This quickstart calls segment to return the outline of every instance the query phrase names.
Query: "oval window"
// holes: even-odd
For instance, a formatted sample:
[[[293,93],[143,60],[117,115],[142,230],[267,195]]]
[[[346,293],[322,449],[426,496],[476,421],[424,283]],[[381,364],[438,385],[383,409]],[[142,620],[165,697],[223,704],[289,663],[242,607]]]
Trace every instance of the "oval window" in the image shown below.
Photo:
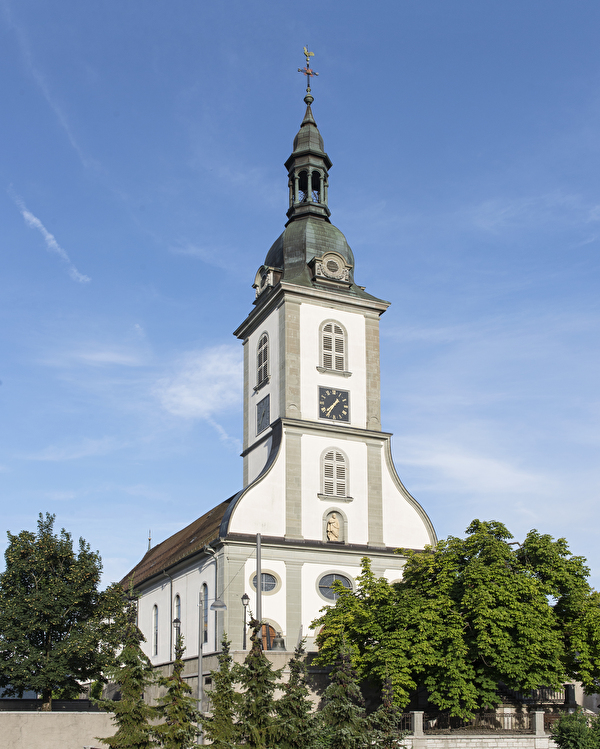
[[[323,576],[319,581],[318,588],[319,586],[319,591],[325,598],[336,601],[339,596],[337,592],[333,588],[334,581],[339,581],[343,586],[349,590],[352,590],[352,583],[348,578],[340,574],[332,573]]]
[[[277,584],[277,580],[275,576],[269,573],[262,572],[261,575],[261,588],[262,592],[268,592],[274,590]],[[252,586],[256,589],[257,576],[255,574],[252,580]]]

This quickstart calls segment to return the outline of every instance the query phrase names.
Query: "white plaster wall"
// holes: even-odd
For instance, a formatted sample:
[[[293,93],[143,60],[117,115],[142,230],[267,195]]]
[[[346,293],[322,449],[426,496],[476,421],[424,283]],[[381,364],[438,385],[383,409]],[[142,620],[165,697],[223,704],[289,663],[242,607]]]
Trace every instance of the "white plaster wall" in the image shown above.
[[[326,606],[334,605],[334,601],[329,601],[323,598],[318,591],[317,582],[323,574],[337,572],[345,575],[352,581],[354,586],[356,577],[360,574],[360,566],[353,567],[345,565],[336,566],[332,559],[332,565],[305,563],[302,568],[302,617],[303,631],[311,637],[316,634],[311,628],[311,622],[320,615],[320,609]]]
[[[388,468],[385,455],[385,450],[382,450],[382,480],[383,502],[383,536],[385,545],[391,547],[422,548],[431,541],[425,524],[421,516],[414,507],[404,496],[398,487]]]
[[[395,568],[386,569],[382,575],[391,583],[395,582],[402,579],[403,573],[402,569],[405,563],[403,559],[399,557],[398,560],[398,567],[394,569]]]
[[[363,442],[310,435],[303,435],[301,444],[302,464],[302,531],[304,538],[323,540],[322,522],[323,514],[332,507],[337,507],[348,517],[348,543],[366,544],[368,540],[368,526],[367,503],[368,490],[367,481],[367,447]],[[317,495],[321,492],[321,456],[324,451],[332,448],[340,450],[347,456],[348,484],[349,495],[353,498],[353,502],[338,502],[334,496],[322,501]]]
[[[109,737],[114,735],[116,731],[112,713],[70,712],[0,712],[0,746],[4,749],[82,749],[82,747],[106,747],[96,737]]]
[[[162,576],[149,588],[143,592],[138,603],[138,625],[146,640],[141,647],[154,665],[170,661],[170,631],[175,613],[175,597],[179,594],[181,601],[181,632],[185,639],[186,657],[197,657],[198,645],[199,609],[197,604],[203,584],[208,585],[209,607],[215,598],[215,580],[214,561],[208,559],[200,566],[195,564],[180,572],[170,574],[173,578],[173,609],[170,605],[170,582],[168,577]],[[209,610],[208,625],[208,642],[204,644],[204,653],[215,651],[215,613]],[[157,655],[153,655],[153,608],[155,604],[158,608],[159,626]]]
[[[303,303],[300,308],[301,362],[301,407],[303,419],[318,420],[318,386],[338,388],[350,391],[350,425],[364,428],[366,424],[366,387],[365,320],[362,314],[331,309],[318,305]],[[339,321],[347,331],[347,366],[352,375],[347,378],[336,375],[321,374],[316,370],[320,363],[319,330],[321,323],[329,319]]]
[[[260,533],[264,535],[281,536],[285,535],[285,441],[277,458],[268,473],[254,486],[247,490],[234,510],[230,522],[229,533],[248,533],[253,534]]]
[[[262,599],[262,611],[263,619],[276,623],[272,625],[286,636],[286,570],[285,563],[280,560],[273,559],[263,554],[261,560],[262,571],[274,573],[280,583],[280,587],[273,593],[263,592]],[[244,575],[245,592],[251,597],[249,607],[255,616],[257,611],[257,598],[256,591],[252,585],[252,581],[256,573],[256,558],[249,558],[245,564]]]
[[[279,393],[280,372],[279,351],[279,329],[280,309],[276,309],[269,316],[249,337],[245,344],[248,348],[248,366],[249,370],[245,375],[244,382],[248,392],[248,401],[249,445],[264,434],[256,435],[256,404],[262,400],[266,395],[270,395],[270,420],[272,424],[280,416]],[[253,390],[257,383],[257,348],[260,337],[265,331],[269,337],[269,382],[257,391]]]
[[[260,473],[267,461],[270,451],[272,442],[272,438],[269,438],[258,445],[247,455],[248,467],[248,483],[250,484]]]

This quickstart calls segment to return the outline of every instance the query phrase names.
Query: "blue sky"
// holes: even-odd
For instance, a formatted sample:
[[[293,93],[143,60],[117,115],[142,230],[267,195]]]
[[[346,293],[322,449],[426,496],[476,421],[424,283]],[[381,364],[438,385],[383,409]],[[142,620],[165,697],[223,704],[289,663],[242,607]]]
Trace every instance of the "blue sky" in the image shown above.
[[[149,527],[157,543],[241,488],[241,345],[231,334],[251,309],[253,275],[285,222],[288,180],[283,166],[303,116],[303,45],[315,51],[314,113],[334,165],[329,178],[332,221],[344,232],[356,256],[356,282],[393,304],[381,320],[383,428],[392,432],[396,466],[406,486],[431,515],[439,537],[462,534],[472,518],[501,520],[519,540],[531,528],[568,539],[573,552],[588,557],[596,587],[600,586],[599,346],[600,150],[600,6],[597,1],[435,0],[294,4],[277,1],[128,0],[123,2],[0,0],[0,72],[3,95],[0,176],[1,273],[0,278],[0,479],[2,503],[0,542],[5,548],[5,530],[34,529],[38,512],[56,512],[57,524],[84,538],[103,556],[106,582],[122,577],[145,552]]]

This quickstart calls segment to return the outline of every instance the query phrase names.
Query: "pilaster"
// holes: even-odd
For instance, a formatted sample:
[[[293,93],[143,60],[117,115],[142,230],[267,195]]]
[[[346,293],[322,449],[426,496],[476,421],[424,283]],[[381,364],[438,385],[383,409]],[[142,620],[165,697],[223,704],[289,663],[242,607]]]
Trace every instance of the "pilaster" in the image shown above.
[[[368,490],[368,546],[384,547],[383,534],[383,508],[382,485],[382,457],[380,444],[367,444],[367,468]]]

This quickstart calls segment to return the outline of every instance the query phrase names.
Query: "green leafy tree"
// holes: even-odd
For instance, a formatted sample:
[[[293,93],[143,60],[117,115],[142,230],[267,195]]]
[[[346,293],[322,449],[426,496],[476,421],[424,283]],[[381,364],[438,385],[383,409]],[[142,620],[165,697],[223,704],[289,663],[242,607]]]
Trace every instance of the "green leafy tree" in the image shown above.
[[[275,732],[278,749],[312,749],[315,745],[318,730],[307,680],[307,670],[305,660],[306,652],[303,639],[295,649],[294,654],[288,665],[290,673],[288,681],[282,686],[283,694],[275,703],[277,722]]]
[[[111,679],[120,686],[121,695],[119,700],[114,701],[106,700],[97,701],[100,707],[114,714],[113,721],[118,728],[114,736],[97,739],[113,749],[150,749],[157,745],[153,738],[153,729],[150,723],[158,717],[157,709],[146,704],[143,693],[155,680],[151,663],[139,646],[145,639],[136,624],[137,612],[137,602],[133,599],[129,599],[124,616],[124,644],[116,666],[110,673]]]
[[[364,703],[360,689],[357,682],[357,675],[351,664],[350,651],[343,642],[335,665],[330,675],[330,682],[324,693],[321,713],[320,717],[323,725],[323,738],[328,749],[365,749],[369,744],[367,733],[368,726],[365,716]]]
[[[466,539],[451,537],[422,552],[408,552],[402,582],[393,585],[374,577],[365,559],[357,593],[342,590],[334,608],[328,610],[317,623],[325,626],[319,637],[321,663],[331,663],[343,630],[351,643],[353,661],[360,675],[382,685],[388,668],[397,705],[405,705],[417,682],[427,687],[430,701],[457,716],[470,717],[476,710],[498,704],[498,683],[524,693],[541,686],[558,687],[569,678],[580,680],[588,692],[595,692],[600,674],[600,599],[587,582],[589,571],[582,558],[570,554],[566,541],[530,531],[522,545],[511,541],[512,536],[502,523],[474,521],[468,528]]]
[[[242,742],[253,749],[270,749],[275,746],[276,725],[274,692],[282,673],[281,669],[275,670],[268,658],[264,655],[259,637],[260,623],[255,619],[250,620],[251,636],[251,648],[242,668],[238,670],[238,679],[243,689],[239,711],[239,725]]]
[[[211,672],[213,688],[210,693],[211,703],[211,715],[202,719],[204,731],[214,749],[231,749],[236,746],[239,732],[236,722],[236,716],[240,701],[241,695],[235,691],[236,676],[230,651],[231,644],[224,633],[221,645],[221,651],[218,656],[219,669]]]
[[[551,728],[552,738],[559,749],[598,749],[600,746],[600,738],[598,720],[595,716],[585,715],[580,709],[575,712],[564,716]]]
[[[17,535],[8,533],[9,543],[5,553],[6,567],[0,578],[0,685],[7,695],[21,696],[25,690],[32,690],[42,695],[44,710],[51,710],[52,694],[64,695],[80,693],[80,682],[98,678],[112,664],[121,639],[121,632],[117,623],[123,608],[123,592],[120,586],[112,586],[103,592],[98,589],[102,567],[100,558],[83,539],[79,540],[79,552],[74,551],[71,535],[62,528],[60,534],[54,534],[54,515],[39,515],[37,533],[23,531]]]
[[[183,656],[184,652],[183,637],[180,633],[176,638],[175,651],[175,658],[172,674],[167,677],[160,677],[158,681],[159,685],[166,688],[166,693],[158,700],[157,711],[158,716],[164,721],[154,728],[154,735],[163,749],[191,749],[196,746],[197,726],[201,715],[196,708],[196,701],[191,697],[192,689],[185,681],[182,676],[184,665]]]

